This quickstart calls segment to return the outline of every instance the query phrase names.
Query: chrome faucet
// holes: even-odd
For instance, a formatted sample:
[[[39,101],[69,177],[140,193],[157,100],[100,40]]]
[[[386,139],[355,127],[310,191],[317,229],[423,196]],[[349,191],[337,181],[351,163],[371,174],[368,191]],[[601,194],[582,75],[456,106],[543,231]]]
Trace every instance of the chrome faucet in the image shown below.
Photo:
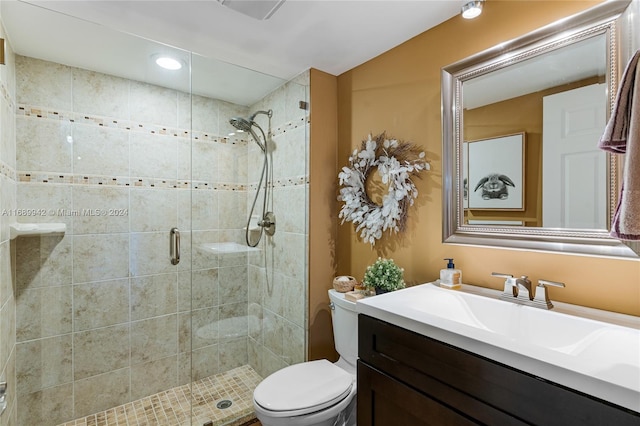
[[[533,290],[532,284],[526,275],[516,278],[509,274],[498,273],[494,272],[491,276],[505,278],[504,289],[500,297],[506,300],[517,303],[547,309],[552,309],[553,305],[549,298],[547,286],[565,287],[564,283],[556,282],[542,279],[538,281],[538,285]]]
[[[524,298],[528,298],[531,302],[534,298],[534,294],[532,291],[532,284],[526,275],[524,275],[517,279],[516,280],[516,286],[518,290],[518,297],[522,296]]]

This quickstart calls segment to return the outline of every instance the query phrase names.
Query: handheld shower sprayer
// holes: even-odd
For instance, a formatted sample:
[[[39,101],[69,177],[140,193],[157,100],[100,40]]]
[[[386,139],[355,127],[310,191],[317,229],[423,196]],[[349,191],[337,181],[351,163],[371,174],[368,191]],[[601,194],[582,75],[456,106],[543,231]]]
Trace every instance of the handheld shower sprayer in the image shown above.
[[[232,126],[241,131],[249,132],[264,154],[264,159],[262,171],[247,223],[245,237],[248,246],[256,247],[259,242],[264,231],[271,236],[275,233],[275,213],[267,211],[267,202],[270,201],[271,193],[269,186],[270,175],[269,174],[269,155],[267,143],[268,143],[267,137],[259,124],[254,121],[255,117],[260,114],[269,116],[269,128],[271,127],[270,122],[273,113],[271,109],[267,111],[261,110],[255,112],[247,118],[241,117],[232,117],[229,121]],[[254,244],[250,241],[249,235],[251,219],[261,187],[264,191],[263,196],[262,220],[257,223],[260,228],[260,236]],[[262,135],[262,142],[253,129],[255,126]]]

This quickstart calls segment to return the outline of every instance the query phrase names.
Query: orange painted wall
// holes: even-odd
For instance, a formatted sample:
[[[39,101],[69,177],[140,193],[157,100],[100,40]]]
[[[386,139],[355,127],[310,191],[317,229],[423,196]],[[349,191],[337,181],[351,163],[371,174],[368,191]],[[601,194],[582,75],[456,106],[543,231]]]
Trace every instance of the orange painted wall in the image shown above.
[[[336,274],[335,248],[337,229],[337,183],[335,177],[337,173],[337,90],[337,77],[311,68],[310,75],[310,95],[311,103],[310,120],[309,175],[309,249],[308,336],[308,360],[328,358],[337,361],[337,354],[334,348],[329,301],[327,290],[331,288],[333,279]]]
[[[405,279],[412,285],[437,279],[444,264],[443,257],[454,257],[456,266],[462,269],[464,282],[500,289],[501,280],[490,277],[492,271],[530,276],[533,281],[542,278],[565,282],[567,288],[550,290],[552,299],[565,302],[640,316],[640,261],[551,253],[450,245],[442,244],[442,192],[440,78],[440,68],[507,40],[512,39],[595,5],[599,1],[495,1],[489,0],[481,17],[467,22],[458,16],[339,76],[338,81],[338,167],[346,165],[349,154],[369,132],[375,134],[386,131],[393,137],[413,142],[423,147],[432,166],[417,183],[419,196],[415,206],[410,210],[407,233],[399,236],[385,237],[373,248],[357,239],[351,224],[339,225],[336,243],[337,273],[353,275],[360,280],[366,267],[379,256],[394,258],[405,270]]]

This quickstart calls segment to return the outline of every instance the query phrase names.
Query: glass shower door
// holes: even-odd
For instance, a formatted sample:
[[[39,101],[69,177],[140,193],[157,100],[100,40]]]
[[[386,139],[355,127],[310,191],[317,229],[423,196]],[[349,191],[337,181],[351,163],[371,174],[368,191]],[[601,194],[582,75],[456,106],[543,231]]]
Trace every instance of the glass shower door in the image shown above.
[[[248,72],[213,59],[194,55],[192,77],[194,92],[192,99],[192,186],[191,237],[193,249],[192,268],[192,321],[191,326],[193,413],[194,424],[224,424],[232,422],[240,424],[253,418],[252,390],[260,379],[248,363],[247,341],[248,335],[248,255],[258,250],[247,246],[243,233],[246,226],[247,195],[247,142],[244,134],[235,134],[229,121],[231,117],[247,115],[248,107],[237,102],[238,77]]]
[[[18,213],[2,221],[2,278],[14,286],[3,285],[0,315],[2,379],[8,381],[9,403],[0,424],[55,426],[63,424],[110,424],[116,420],[130,424],[191,424],[191,351],[189,339],[191,316],[191,62],[190,53],[21,2],[2,2],[2,22],[8,36],[7,75],[16,79],[3,79],[2,123],[13,126],[14,131],[2,132],[2,143],[13,147],[13,159],[3,156],[2,204]],[[31,230],[57,223],[57,233],[21,237],[9,231],[19,223]],[[173,56],[183,68],[174,71],[158,68],[154,60],[163,55]],[[171,262],[171,241],[173,227],[181,232],[180,262]],[[13,52],[12,45],[29,46],[23,38],[37,38],[40,51],[23,47],[19,55]],[[46,43],[69,47],[64,58],[55,56]],[[120,62],[101,61],[115,51]],[[55,27],[71,29],[72,37],[64,37],[70,32],[50,32]],[[19,23],[32,22],[26,30]]]

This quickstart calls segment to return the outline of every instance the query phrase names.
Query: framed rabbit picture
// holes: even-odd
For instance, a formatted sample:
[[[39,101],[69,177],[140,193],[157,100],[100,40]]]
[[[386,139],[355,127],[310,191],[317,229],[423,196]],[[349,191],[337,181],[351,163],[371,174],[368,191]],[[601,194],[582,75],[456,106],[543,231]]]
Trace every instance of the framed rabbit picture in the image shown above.
[[[525,132],[515,134],[473,141],[469,141],[464,145],[467,151],[463,156],[463,163],[466,163],[465,171],[467,175],[465,193],[467,197],[465,207],[470,209],[523,211],[525,207],[524,202],[525,186],[525,145],[526,141]]]

